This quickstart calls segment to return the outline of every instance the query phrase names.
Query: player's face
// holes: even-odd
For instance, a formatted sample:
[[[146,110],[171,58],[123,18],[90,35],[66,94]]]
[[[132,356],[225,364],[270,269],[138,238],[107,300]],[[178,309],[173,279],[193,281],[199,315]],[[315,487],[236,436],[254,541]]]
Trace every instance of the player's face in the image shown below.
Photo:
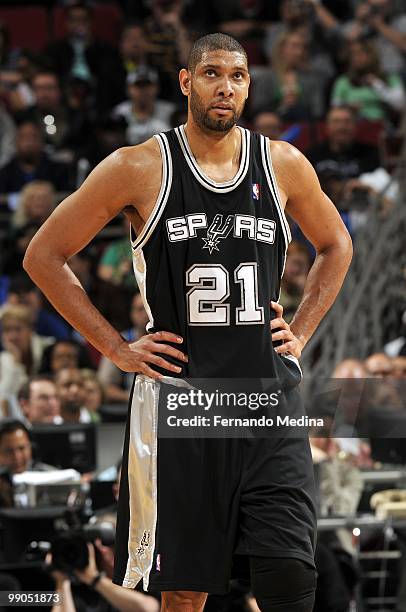
[[[227,132],[233,128],[242,114],[248,94],[250,80],[247,65],[245,58],[241,53],[218,50],[204,53],[193,74],[190,74],[189,99],[190,110],[194,120],[204,131]]]

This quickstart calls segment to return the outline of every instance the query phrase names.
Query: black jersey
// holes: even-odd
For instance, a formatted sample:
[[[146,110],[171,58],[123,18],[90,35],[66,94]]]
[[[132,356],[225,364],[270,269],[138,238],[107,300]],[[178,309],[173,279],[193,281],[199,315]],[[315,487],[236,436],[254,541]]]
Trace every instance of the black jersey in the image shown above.
[[[131,236],[135,273],[149,318],[149,331],[165,330],[180,334],[184,339],[183,349],[189,356],[188,364],[183,366],[182,376],[201,378],[209,377],[218,378],[290,378],[292,370],[284,359],[275,353],[271,338],[270,321],[275,315],[270,306],[270,300],[278,301],[290,231],[281,203],[270,154],[268,139],[240,127],[242,141],[240,166],[234,179],[223,183],[216,183],[204,174],[195,159],[188,143],[184,125],[157,136],[163,160],[162,184],[159,195],[150,217],[138,237]]]

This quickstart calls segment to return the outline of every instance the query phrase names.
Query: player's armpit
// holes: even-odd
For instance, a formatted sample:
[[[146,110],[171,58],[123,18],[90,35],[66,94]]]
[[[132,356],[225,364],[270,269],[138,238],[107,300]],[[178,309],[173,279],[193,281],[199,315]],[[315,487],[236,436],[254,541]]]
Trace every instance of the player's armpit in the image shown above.
[[[314,168],[303,154],[290,144],[283,142],[272,142],[271,154],[279,188],[286,198],[286,212],[300,227],[302,231],[318,252],[340,245],[348,254],[349,261],[351,260],[352,250],[351,238],[334,204],[322,190]]]

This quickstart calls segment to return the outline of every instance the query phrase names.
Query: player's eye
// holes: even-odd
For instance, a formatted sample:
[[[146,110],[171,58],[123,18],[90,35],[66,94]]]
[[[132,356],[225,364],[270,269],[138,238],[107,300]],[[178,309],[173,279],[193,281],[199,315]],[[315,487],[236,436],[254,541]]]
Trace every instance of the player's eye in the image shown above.
[[[214,70],[212,69],[207,69],[206,71],[206,75],[208,76],[212,76],[216,74]]]
[[[243,75],[241,72],[236,72],[234,75],[235,78],[240,79],[244,76]]]

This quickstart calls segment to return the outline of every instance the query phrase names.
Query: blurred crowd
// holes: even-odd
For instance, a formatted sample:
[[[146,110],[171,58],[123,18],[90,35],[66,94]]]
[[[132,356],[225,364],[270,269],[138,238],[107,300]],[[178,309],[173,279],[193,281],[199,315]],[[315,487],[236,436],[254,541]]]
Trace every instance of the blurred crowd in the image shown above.
[[[58,467],[44,463],[31,441],[31,433],[37,425],[92,424],[97,428],[104,419],[105,409],[127,404],[133,379],[96,351],[58,315],[22,270],[23,255],[33,235],[65,196],[80,185],[94,166],[118,147],[136,144],[186,121],[186,103],[179,92],[178,69],[186,64],[191,43],[206,32],[223,31],[238,39],[247,51],[252,79],[250,97],[240,123],[271,138],[288,141],[305,153],[313,164],[325,192],[331,197],[353,237],[365,223],[370,206],[378,206],[384,221],[398,195],[398,186],[392,175],[399,146],[399,132],[406,103],[406,15],[401,0],[221,0],[124,0],[114,3],[65,2],[49,9],[60,16],[60,35],[51,30],[37,50],[15,46],[6,18],[0,25],[0,471],[9,477],[29,471],[50,471]],[[319,480],[320,516],[355,516],[363,491],[362,470],[374,468],[376,460],[406,464],[406,453],[389,454],[373,441],[376,432],[366,426],[365,414],[353,401],[353,387],[346,390],[342,404],[348,420],[312,434],[312,451]],[[133,276],[128,222],[124,217],[113,220],[89,246],[68,262],[94,303],[128,341],[144,335],[147,316]],[[406,371],[406,313],[396,335],[366,360],[346,359],[330,375],[335,379],[374,381],[372,408],[403,412]],[[347,611],[358,578],[354,545],[348,532],[321,540],[318,549],[319,584],[316,610]],[[286,319],[289,323],[301,299],[314,253],[294,223],[280,297]],[[96,588],[115,610],[157,610],[157,601],[148,598],[123,601],[111,583],[112,553],[98,541],[89,548],[88,568],[75,576],[81,583],[90,584],[95,576],[95,555],[106,573]],[[221,609],[255,610],[255,602],[241,585],[233,585],[233,603]],[[108,9],[119,28],[116,36],[99,27],[98,11]],[[70,581],[60,568],[52,568],[53,579],[69,601]],[[13,489],[4,484],[0,484],[0,507],[16,506]],[[99,476],[92,471],[79,475],[84,485]],[[206,609],[220,609],[216,602]]]

